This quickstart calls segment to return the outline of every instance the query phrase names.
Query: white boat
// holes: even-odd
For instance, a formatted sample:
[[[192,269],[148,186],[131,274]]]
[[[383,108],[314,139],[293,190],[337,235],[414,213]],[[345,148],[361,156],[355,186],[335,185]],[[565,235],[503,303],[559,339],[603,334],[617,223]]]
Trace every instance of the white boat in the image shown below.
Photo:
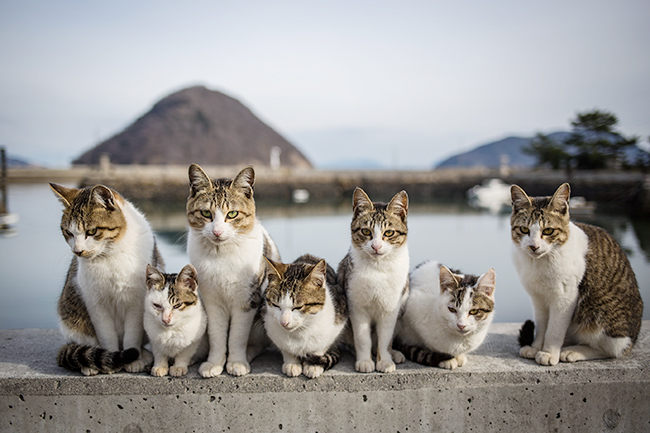
[[[494,214],[506,212],[510,212],[511,204],[510,185],[497,178],[491,178],[483,181],[481,185],[476,185],[467,191],[470,205],[481,209],[486,209]]]

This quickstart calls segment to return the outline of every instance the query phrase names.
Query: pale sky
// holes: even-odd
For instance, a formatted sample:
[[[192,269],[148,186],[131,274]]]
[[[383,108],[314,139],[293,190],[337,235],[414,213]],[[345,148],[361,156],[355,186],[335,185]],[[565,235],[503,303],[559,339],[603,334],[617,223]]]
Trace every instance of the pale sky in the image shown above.
[[[318,166],[342,160],[372,160],[391,168],[427,168],[448,156],[509,135],[531,136],[538,132],[568,130],[575,113],[596,108],[613,112],[619,117],[621,133],[648,138],[650,129],[650,2],[589,0],[511,1],[192,1],[118,1],[104,2],[25,0],[0,0],[0,140],[10,154],[50,166],[64,166],[84,151],[124,129],[167,94],[198,83],[233,96],[302,150]]]

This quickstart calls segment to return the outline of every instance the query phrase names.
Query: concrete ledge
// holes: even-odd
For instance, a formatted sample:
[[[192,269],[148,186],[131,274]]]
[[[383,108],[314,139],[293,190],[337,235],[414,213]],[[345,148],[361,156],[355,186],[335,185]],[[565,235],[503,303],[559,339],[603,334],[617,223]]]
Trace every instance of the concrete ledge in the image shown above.
[[[420,431],[534,432],[567,431],[590,432],[613,431],[621,432],[650,431],[650,322],[644,322],[639,340],[631,355],[621,360],[604,360],[544,367],[519,357],[515,335],[520,324],[493,324],[490,335],[480,350],[470,355],[468,365],[453,371],[424,367],[408,362],[399,366],[397,372],[389,374],[362,374],[354,372],[352,355],[347,354],[335,368],[316,380],[284,377],[281,372],[281,356],[269,352],[252,362],[253,374],[237,378],[226,375],[211,379],[200,378],[194,365],[185,378],[155,378],[145,374],[124,373],[86,377],[68,372],[55,365],[55,353],[63,341],[57,330],[0,330],[0,431],[24,432],[74,431],[147,432],[180,431],[309,431],[316,432],[339,431],[409,432]]]

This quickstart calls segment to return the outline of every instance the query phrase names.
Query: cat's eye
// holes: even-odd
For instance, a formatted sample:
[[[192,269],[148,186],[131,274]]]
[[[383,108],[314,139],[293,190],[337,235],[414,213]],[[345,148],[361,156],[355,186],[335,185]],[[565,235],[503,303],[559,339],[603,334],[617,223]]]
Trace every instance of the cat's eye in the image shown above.
[[[448,307],[449,311],[452,313],[456,313],[457,311],[456,309],[452,307]]]
[[[548,236],[552,235],[554,233],[555,229],[551,228],[545,228],[542,232],[543,235]]]
[[[153,306],[156,310],[162,310],[163,308],[161,304],[154,303]]]
[[[521,226],[523,227],[519,227],[520,232],[525,235],[525,234],[529,234],[530,231],[528,227],[525,227]]]
[[[207,219],[212,219],[212,212],[208,210],[202,210],[201,213],[202,216]]]
[[[478,309],[473,309],[469,311],[469,314],[472,315],[477,315],[479,311]]]
[[[238,211],[231,211],[227,213],[227,218],[229,219],[233,219],[237,217],[239,213]]]
[[[292,310],[294,311],[299,310],[303,310],[305,306],[306,305],[304,305],[297,307],[293,307]]]
[[[384,236],[389,237],[393,236],[395,233],[395,231],[393,230],[387,230],[384,232]]]
[[[371,230],[370,230],[366,228],[362,229],[361,230],[362,235],[367,236],[371,236],[372,234]]]
[[[174,309],[178,309],[182,307],[183,303],[178,303],[174,305],[173,308]]]
[[[73,234],[68,230],[64,230],[64,234],[68,236],[69,237],[73,237]]]
[[[86,233],[87,236],[93,236],[97,234],[97,228],[92,228],[94,229],[87,230]]]

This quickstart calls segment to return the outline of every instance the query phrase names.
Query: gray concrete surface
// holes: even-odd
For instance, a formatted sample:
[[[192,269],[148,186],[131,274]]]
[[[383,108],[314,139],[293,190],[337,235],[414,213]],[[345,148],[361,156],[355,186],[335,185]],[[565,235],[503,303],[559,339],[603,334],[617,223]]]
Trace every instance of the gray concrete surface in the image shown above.
[[[317,379],[283,377],[281,370],[281,357],[275,353],[267,353],[252,362],[253,374],[237,378],[226,375],[210,379],[200,378],[194,365],[185,378],[155,378],[148,375],[123,373],[85,377],[56,367],[55,354],[62,341],[57,330],[0,330],[0,431],[5,432],[223,432],[257,431],[264,432],[409,432],[430,431],[453,432],[650,432],[650,322],[644,322],[639,340],[631,355],[621,360],[603,360],[544,367],[519,357],[516,339],[518,324],[493,324],[485,344],[469,357],[469,364],[452,372],[405,362],[392,374],[363,374],[354,372],[352,355],[347,354],[335,368]]]

